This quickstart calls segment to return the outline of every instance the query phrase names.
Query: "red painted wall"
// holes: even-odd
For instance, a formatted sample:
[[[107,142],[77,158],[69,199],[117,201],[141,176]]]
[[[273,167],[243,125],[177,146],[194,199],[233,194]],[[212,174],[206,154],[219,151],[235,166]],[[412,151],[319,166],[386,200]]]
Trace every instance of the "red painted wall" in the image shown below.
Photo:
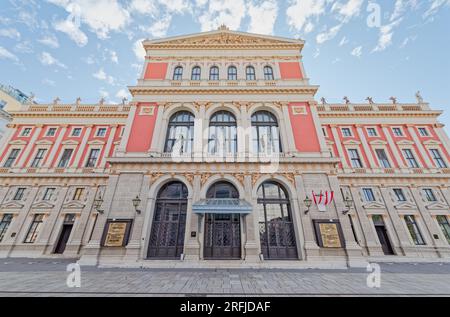
[[[296,79],[300,80],[304,78],[301,70],[300,63],[298,62],[283,62],[279,63],[281,77],[283,80]]]
[[[289,103],[289,111],[290,119],[294,136],[295,144],[298,151],[303,152],[320,152],[320,145],[319,140],[313,118],[311,112],[310,107],[308,103]],[[307,115],[300,114],[294,115],[293,111],[293,107],[297,106],[301,106],[306,107]]]
[[[148,63],[144,77],[144,79],[157,80],[163,80],[167,77],[166,76],[168,65],[168,63]]]
[[[153,103],[141,103],[137,105],[136,112],[133,123],[127,146],[127,152],[146,152],[150,149],[156,120],[158,112],[158,108],[157,104]],[[146,106],[153,106],[155,107],[153,115],[140,115],[141,109]]]

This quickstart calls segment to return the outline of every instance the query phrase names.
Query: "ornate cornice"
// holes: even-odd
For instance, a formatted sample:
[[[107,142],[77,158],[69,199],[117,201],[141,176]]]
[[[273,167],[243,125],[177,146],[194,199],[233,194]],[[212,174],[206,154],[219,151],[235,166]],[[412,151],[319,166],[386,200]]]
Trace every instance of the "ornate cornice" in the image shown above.
[[[313,86],[294,88],[284,88],[280,87],[276,88],[259,88],[261,89],[243,87],[240,89],[233,88],[229,89],[224,89],[218,88],[210,89],[206,88],[202,89],[196,88],[197,89],[168,88],[144,87],[129,87],[130,91],[133,96],[142,95],[247,95],[251,94],[258,95],[281,94],[299,95],[300,94],[315,95],[318,90],[318,86]]]

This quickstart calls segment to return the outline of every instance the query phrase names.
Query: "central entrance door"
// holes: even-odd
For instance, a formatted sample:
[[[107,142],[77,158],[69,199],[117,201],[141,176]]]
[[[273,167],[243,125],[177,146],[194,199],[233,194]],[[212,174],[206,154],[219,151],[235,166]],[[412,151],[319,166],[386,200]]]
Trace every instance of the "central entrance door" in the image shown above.
[[[56,254],[63,254],[65,250],[72,231],[74,225],[75,219],[75,215],[71,214],[67,214],[65,217],[63,227],[54,252]]]
[[[241,218],[240,214],[213,213],[206,214],[205,223],[204,257],[206,259],[241,259]],[[236,188],[231,184],[227,182],[220,182],[213,185],[208,191],[206,197],[208,199],[239,199],[239,194]]]
[[[148,250],[148,258],[168,258],[179,259],[184,249],[184,241],[186,221],[188,189],[184,184],[178,182],[174,182],[168,184],[160,190],[156,203],[155,212],[153,220]]]

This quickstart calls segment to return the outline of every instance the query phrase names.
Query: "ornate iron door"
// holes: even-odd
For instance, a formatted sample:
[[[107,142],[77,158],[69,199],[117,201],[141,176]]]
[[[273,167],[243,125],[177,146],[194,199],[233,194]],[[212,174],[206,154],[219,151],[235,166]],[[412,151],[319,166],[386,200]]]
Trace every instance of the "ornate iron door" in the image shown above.
[[[158,201],[155,212],[150,239],[148,253],[148,258],[179,258],[183,252],[187,208],[187,204],[185,201],[179,202],[168,202]]]
[[[260,223],[260,236],[262,253],[265,259],[294,259],[298,258],[297,251],[294,228],[292,222],[281,219],[273,219],[271,220]]]
[[[206,214],[205,233],[205,238],[204,257],[208,259],[241,259],[241,243],[240,220],[240,214]]]

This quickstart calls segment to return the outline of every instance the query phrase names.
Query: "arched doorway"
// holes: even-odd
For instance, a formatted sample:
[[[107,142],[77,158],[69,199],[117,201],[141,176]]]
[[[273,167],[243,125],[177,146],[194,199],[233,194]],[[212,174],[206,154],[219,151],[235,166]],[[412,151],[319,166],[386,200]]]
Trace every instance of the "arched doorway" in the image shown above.
[[[172,182],[167,184],[159,191],[156,202],[148,250],[148,258],[171,258],[178,259],[183,252],[184,246],[184,241],[186,222],[188,189],[182,182]]]
[[[292,218],[292,212],[289,198],[286,191],[281,185],[276,182],[271,181],[267,181],[260,186],[258,190],[258,208],[259,226],[261,246],[261,251],[265,259],[294,259],[298,258],[295,233]]]
[[[241,214],[211,213],[207,213],[205,220],[204,255],[204,259],[241,259]],[[239,194],[237,189],[231,184],[227,182],[218,182],[211,186],[207,193],[206,198],[210,200],[217,200],[217,205],[221,205],[221,201],[225,202],[239,199]]]

